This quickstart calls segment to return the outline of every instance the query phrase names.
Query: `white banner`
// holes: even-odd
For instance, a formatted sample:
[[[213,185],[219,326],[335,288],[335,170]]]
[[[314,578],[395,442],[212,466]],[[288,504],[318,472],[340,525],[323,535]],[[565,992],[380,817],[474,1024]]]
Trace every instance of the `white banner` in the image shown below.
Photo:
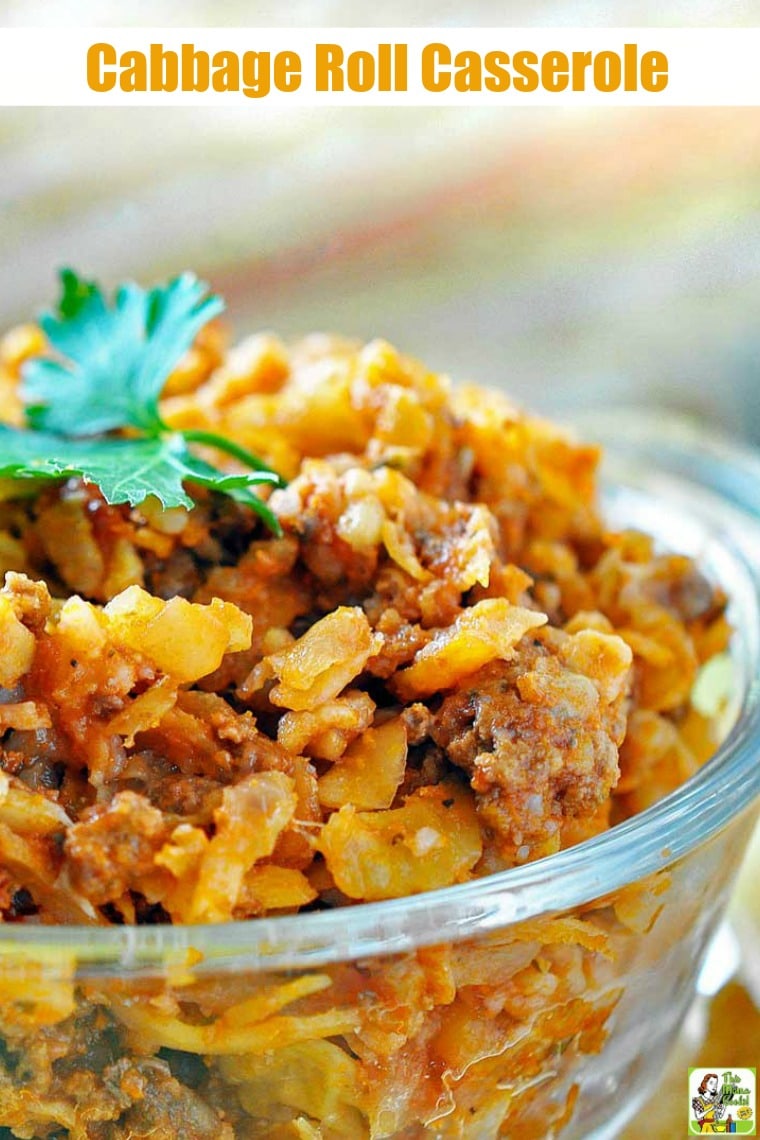
[[[316,106],[447,105],[561,106],[606,105],[677,106],[760,105],[760,28],[439,28],[0,28],[0,106],[192,106],[267,105]]]

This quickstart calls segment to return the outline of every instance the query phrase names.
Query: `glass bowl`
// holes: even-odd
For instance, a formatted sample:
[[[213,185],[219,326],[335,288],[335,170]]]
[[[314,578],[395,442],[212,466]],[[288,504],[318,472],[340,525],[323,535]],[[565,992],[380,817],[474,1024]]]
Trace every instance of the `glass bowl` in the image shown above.
[[[760,782],[760,687],[759,534],[747,474],[756,460],[656,426],[638,441],[632,424],[618,420],[597,431],[611,443],[604,510],[612,525],[645,529],[667,548],[687,553],[730,594],[733,637],[725,738],[717,754],[686,784],[643,813],[585,843],[525,866],[456,887],[393,901],[220,926],[79,928],[9,925],[0,928],[0,1125],[0,1135],[106,1140],[180,1137],[356,1140],[385,1137],[481,1140],[498,1137],[612,1138],[647,1102],[693,995],[698,972],[721,916],[753,825]]]

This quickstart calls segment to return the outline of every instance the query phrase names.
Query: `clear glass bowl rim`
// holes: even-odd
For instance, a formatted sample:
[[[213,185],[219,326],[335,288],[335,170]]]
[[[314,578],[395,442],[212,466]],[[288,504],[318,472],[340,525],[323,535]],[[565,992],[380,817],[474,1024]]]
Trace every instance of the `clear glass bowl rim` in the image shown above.
[[[535,862],[456,886],[404,898],[334,910],[202,926],[89,927],[0,925],[0,961],[27,958],[50,963],[75,961],[81,975],[149,974],[191,962],[194,974],[247,970],[300,970],[334,962],[405,952],[424,946],[478,936],[532,918],[560,913],[589,903],[676,862],[747,811],[760,792],[760,578],[760,522],[752,518],[751,503],[729,495],[712,468],[706,481],[684,480],[683,452],[697,450],[695,437],[684,438],[674,425],[652,422],[635,450],[637,475],[615,479],[623,494],[637,494],[660,508],[658,493],[675,489],[701,495],[701,509],[694,517],[726,553],[737,577],[727,585],[740,616],[737,663],[743,689],[736,722],[714,757],[686,784],[648,810],[586,842]],[[760,473],[760,458],[699,432],[699,447],[710,446],[713,464]],[[662,459],[665,440],[671,441],[680,462],[661,464],[664,483],[652,486],[652,469],[638,470],[647,450]],[[596,431],[624,456],[616,425]],[[625,443],[637,438],[635,431],[626,431]],[[677,472],[677,482],[669,481],[668,469]]]

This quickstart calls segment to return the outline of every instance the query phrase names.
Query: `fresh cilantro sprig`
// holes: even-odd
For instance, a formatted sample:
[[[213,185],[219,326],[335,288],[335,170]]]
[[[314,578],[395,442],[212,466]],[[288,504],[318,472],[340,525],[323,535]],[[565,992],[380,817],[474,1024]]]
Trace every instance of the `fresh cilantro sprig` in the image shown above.
[[[77,476],[98,486],[108,503],[137,505],[153,495],[166,507],[193,506],[185,482],[214,489],[254,509],[275,533],[281,532],[276,516],[252,488],[263,483],[281,487],[283,480],[256,457],[226,437],[199,430],[173,431],[160,417],[159,398],[167,378],[203,326],[223,310],[223,302],[192,274],[185,274],[149,292],[131,283],[120,286],[110,304],[99,286],[66,269],[61,272],[62,293],[56,312],[43,314],[39,322],[56,357],[29,359],[22,370],[22,388],[28,431],[0,425],[0,476],[18,479],[58,479]],[[222,472],[192,451],[191,444],[207,445],[232,456],[250,469],[237,475]]]

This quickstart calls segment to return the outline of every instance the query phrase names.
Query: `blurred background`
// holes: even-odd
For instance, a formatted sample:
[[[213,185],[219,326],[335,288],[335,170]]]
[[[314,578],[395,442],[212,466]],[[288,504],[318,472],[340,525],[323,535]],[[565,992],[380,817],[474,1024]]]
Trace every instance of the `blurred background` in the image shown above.
[[[503,387],[523,402],[572,422],[599,408],[633,405],[686,417],[760,444],[760,111],[754,108],[512,110],[496,103],[487,109],[273,109],[257,103],[239,110],[0,109],[0,328],[34,314],[55,297],[55,270],[66,263],[112,284],[130,275],[147,283],[191,267],[224,295],[238,333],[269,327],[289,337],[321,329],[363,338],[381,336],[451,376]],[[495,3],[490,0],[392,0],[379,6],[345,0],[224,2],[148,0],[0,0],[0,25],[304,26],[377,25],[760,25],[760,2],[550,1]],[[760,839],[734,902],[734,928],[725,930],[702,977],[701,992],[666,1080],[681,1091],[689,1064],[753,1065],[760,1054],[760,908],[756,887]],[[684,1105],[679,1091],[646,1127],[653,1140],[682,1134]]]
[[[524,402],[571,419],[579,408],[636,402],[683,411],[760,442],[760,113],[755,109],[510,109],[496,102],[488,108],[275,109],[256,103],[241,109],[4,109],[0,118],[0,324],[28,316],[54,296],[54,270],[65,263],[112,282],[131,275],[147,282],[191,266],[226,296],[236,329],[271,328],[290,336],[319,328],[365,338],[382,336],[451,375],[504,386]],[[0,24],[139,24],[490,24],[541,24],[753,24],[760,15],[760,3],[748,3],[551,2],[496,4],[488,1],[366,4],[332,0],[288,4],[76,0],[61,4],[0,0]]]

